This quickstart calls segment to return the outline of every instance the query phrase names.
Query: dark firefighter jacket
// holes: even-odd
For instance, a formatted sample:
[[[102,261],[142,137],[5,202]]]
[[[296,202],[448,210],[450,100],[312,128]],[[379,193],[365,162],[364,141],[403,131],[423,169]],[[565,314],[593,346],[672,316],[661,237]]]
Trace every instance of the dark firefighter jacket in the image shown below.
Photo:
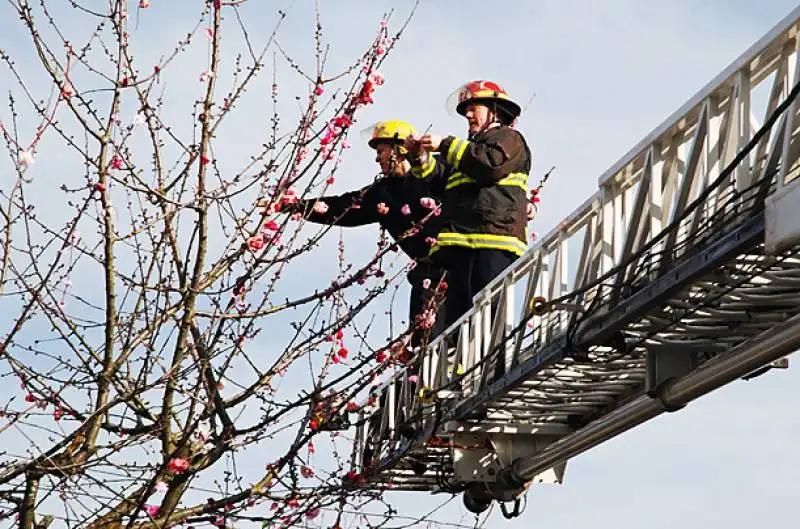
[[[439,217],[431,215],[431,210],[423,207],[420,202],[421,198],[433,197],[431,185],[424,180],[407,175],[385,177],[362,189],[335,196],[324,196],[317,199],[307,199],[292,205],[291,210],[302,213],[307,220],[314,223],[350,227],[377,223],[389,233],[391,237],[397,241],[407,231],[417,224],[419,232],[398,242],[400,249],[413,259],[421,259],[429,256],[431,245],[424,239],[436,237],[439,230]],[[326,213],[316,213],[313,209],[314,204],[318,199],[328,205]],[[382,214],[377,210],[380,203],[388,207],[388,212]],[[403,214],[403,205],[408,205],[411,214]],[[423,225],[419,223],[428,216]]]
[[[429,156],[424,162],[415,164],[410,172],[419,179],[430,182],[443,203],[437,243],[432,249],[432,253],[442,248],[457,246],[475,249],[494,249],[505,250],[521,256],[527,249],[527,202],[528,174],[531,167],[531,153],[523,137],[518,131],[506,126],[499,126],[478,133],[470,141],[448,136],[441,141],[438,156]]]

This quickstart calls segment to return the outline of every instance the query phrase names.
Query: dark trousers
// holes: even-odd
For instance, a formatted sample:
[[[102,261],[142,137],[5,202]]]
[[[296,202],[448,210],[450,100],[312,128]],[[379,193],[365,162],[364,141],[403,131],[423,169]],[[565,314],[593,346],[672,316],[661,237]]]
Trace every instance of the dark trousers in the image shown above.
[[[441,265],[446,269],[447,291],[445,321],[442,327],[446,329],[473,307],[473,297],[519,257],[515,254],[501,250],[452,247],[441,250]],[[500,356],[489,360],[489,372],[493,373],[492,380],[502,376],[505,370],[505,365]],[[447,337],[452,348],[458,343],[458,331]],[[497,310],[498,302],[494,301],[491,305],[491,310],[494,315]],[[456,357],[450,357],[451,361],[457,363]]]
[[[442,249],[441,264],[447,271],[446,281],[448,285],[444,329],[452,324],[473,306],[473,297],[513,262],[519,257],[514,254],[503,250],[485,249],[473,249],[457,247]]]

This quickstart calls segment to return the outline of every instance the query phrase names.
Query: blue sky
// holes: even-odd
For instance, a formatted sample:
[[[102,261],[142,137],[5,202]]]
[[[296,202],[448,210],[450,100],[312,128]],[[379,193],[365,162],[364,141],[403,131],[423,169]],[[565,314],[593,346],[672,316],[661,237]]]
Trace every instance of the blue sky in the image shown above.
[[[599,175],[796,6],[788,0],[761,2],[706,0],[647,1],[643,0],[478,2],[423,0],[417,14],[382,71],[387,83],[376,94],[376,103],[358,116],[360,126],[382,119],[401,118],[440,134],[464,134],[464,122],[447,114],[443,100],[458,85],[475,77],[497,80],[523,104],[536,94],[519,123],[533,150],[536,177],[555,164],[557,171],[544,191],[535,229],[544,235],[595,190]],[[676,414],[663,416],[569,462],[565,485],[535,488],[529,493],[527,512],[511,526],[547,529],[633,528],[742,529],[758,525],[787,526],[795,517],[793,499],[800,473],[800,454],[795,447],[800,425],[795,403],[800,374],[794,369],[739,383],[704,398]],[[410,8],[411,1],[320,1],[326,41],[331,44],[329,72],[339,70],[370,41],[382,13],[394,7],[393,29]],[[264,42],[275,23],[277,8],[289,13],[278,35],[282,47],[303,64],[310,65],[312,4],[311,0],[252,2],[241,10],[255,41]],[[139,14],[139,26],[130,37],[143,64],[167,52],[195,23],[197,9],[182,0],[152,0],[152,7]],[[267,99],[269,78],[255,87],[246,111],[235,113],[216,143],[215,157],[228,167],[237,167],[262,142],[266,119],[257,94]],[[177,120],[179,131],[188,132],[190,101],[200,93],[197,77],[206,63],[204,48],[199,47],[181,58],[166,88],[166,114]],[[364,184],[376,173],[372,154],[356,137],[332,189],[338,193]],[[337,232],[332,232],[285,290],[301,289],[300,279],[324,287],[335,272],[327,273],[319,262],[336,266]],[[21,70],[35,76],[34,56],[18,22],[0,7],[0,47],[14,53]],[[58,166],[71,159],[54,140],[46,140],[33,174],[42,199],[62,175]],[[354,262],[373,253],[376,227],[345,231],[344,239]],[[400,515],[415,516],[423,505],[434,506],[440,499],[419,492],[390,495]],[[437,513],[435,520],[471,524],[458,499]],[[282,94],[300,93],[307,88],[282,65],[278,79]],[[289,128],[295,115],[287,102],[282,117]],[[405,286],[401,287],[399,310],[405,314]],[[70,9],[64,9],[67,24],[78,16]],[[487,526],[504,521],[496,511]],[[130,2],[132,22],[136,20],[135,2]],[[135,108],[128,106],[121,114],[131,117]],[[10,81],[2,69],[0,87]],[[44,216],[60,217],[58,211],[44,211]],[[241,40],[231,39],[231,49],[241,45]],[[7,110],[1,109],[0,119],[7,120]]]

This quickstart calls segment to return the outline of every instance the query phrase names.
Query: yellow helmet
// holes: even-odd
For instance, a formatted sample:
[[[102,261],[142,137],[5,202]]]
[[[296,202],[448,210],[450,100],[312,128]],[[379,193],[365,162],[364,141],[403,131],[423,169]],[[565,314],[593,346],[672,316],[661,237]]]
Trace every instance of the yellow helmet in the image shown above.
[[[386,141],[386,142],[401,143],[412,134],[416,134],[416,130],[412,125],[407,122],[399,120],[391,120],[387,121],[380,121],[363,130],[361,134],[362,140],[366,141],[371,148],[375,149],[378,143]],[[401,148],[401,152],[404,153],[405,149]]]

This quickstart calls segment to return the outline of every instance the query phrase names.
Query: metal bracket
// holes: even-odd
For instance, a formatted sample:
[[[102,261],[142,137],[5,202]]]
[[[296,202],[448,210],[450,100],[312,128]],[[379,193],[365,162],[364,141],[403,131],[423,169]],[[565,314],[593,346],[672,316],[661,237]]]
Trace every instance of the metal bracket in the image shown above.
[[[765,199],[765,252],[769,255],[777,255],[795,246],[800,244],[800,209],[796,208],[800,198],[800,178],[795,174],[789,182],[779,180],[777,189]]]
[[[680,378],[694,371],[698,364],[698,354],[708,352],[712,344],[689,342],[667,344],[647,344],[646,366],[647,370],[645,391],[648,396],[661,401],[666,411],[671,412],[680,410],[683,406],[672,406],[665,402],[661,396],[664,385],[671,380]]]
[[[537,436],[501,433],[484,433],[480,432],[466,433],[455,432],[452,437],[454,476],[456,480],[464,482],[496,483],[499,474],[517,458],[533,456],[560,436]],[[562,483],[567,463],[561,463],[535,476],[530,482],[543,483]]]

